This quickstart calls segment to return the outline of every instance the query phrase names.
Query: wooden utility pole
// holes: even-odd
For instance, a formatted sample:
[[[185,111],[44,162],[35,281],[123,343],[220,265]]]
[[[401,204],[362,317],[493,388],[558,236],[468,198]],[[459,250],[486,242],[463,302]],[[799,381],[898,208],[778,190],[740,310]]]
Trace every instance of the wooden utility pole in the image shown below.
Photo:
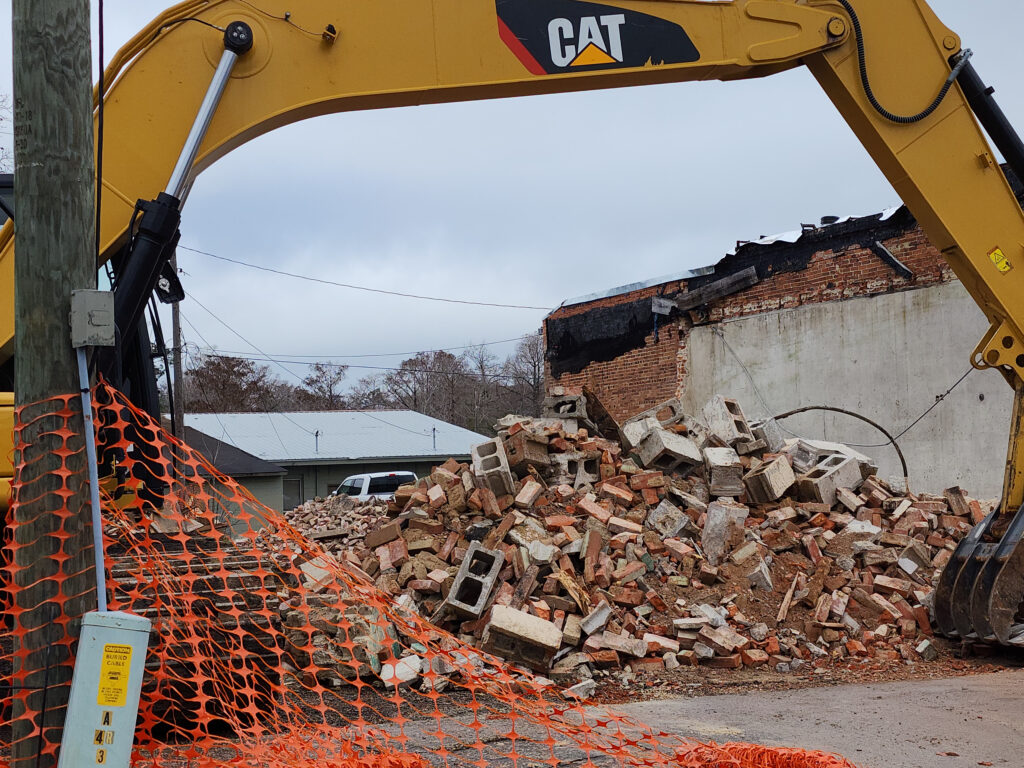
[[[39,402],[57,395],[79,392],[76,356],[70,342],[69,319],[71,290],[96,287],[94,190],[95,186],[89,0],[12,0],[13,37],[16,234],[15,291],[15,395],[25,426],[15,451],[21,467],[13,521],[16,528],[14,610],[15,633],[14,682],[27,687],[27,698],[13,697],[12,767],[55,766],[72,674],[71,641],[78,634],[81,615],[96,607],[95,577],[80,398],[69,399],[72,418],[48,416],[54,406]],[[66,440],[54,431],[62,426],[74,434]],[[74,451],[63,459],[63,473],[60,449]]]

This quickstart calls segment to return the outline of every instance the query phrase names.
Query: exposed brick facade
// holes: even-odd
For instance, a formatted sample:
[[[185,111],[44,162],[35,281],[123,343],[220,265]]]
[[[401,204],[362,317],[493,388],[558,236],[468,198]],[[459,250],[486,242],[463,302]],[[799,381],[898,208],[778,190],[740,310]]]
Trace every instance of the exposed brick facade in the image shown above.
[[[749,244],[721,261],[711,277],[659,285],[558,309],[545,321],[545,334],[551,321],[585,315],[600,307],[614,307],[660,295],[670,297],[731,273],[747,265],[755,265],[761,279],[755,285],[711,303],[705,309],[659,318],[657,341],[653,329],[642,345],[608,361],[593,361],[577,372],[566,372],[555,379],[550,359],[546,365],[547,385],[586,386],[595,391],[614,418],[622,419],[682,393],[686,387],[689,330],[694,326],[800,306],[921,288],[955,280],[955,275],[905,210],[884,225],[874,217],[815,231],[796,244],[778,243],[771,245]],[[907,280],[870,248],[877,238],[914,276]]]

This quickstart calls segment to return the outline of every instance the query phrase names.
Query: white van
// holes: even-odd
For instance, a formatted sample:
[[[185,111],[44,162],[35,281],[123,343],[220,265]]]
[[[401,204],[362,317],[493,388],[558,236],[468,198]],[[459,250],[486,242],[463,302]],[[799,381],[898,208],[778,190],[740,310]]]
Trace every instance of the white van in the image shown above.
[[[364,502],[372,497],[384,500],[391,500],[399,486],[417,482],[418,477],[412,472],[408,471],[397,471],[360,474],[348,477],[332,492],[330,496],[349,496]]]

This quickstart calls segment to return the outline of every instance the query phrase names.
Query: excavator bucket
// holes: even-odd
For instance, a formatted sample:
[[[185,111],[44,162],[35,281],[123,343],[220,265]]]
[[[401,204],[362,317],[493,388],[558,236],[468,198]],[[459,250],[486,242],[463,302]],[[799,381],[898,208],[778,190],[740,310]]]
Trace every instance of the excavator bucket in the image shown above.
[[[935,616],[939,631],[950,637],[973,638],[985,641],[995,640],[1003,644],[1024,645],[1024,542],[1024,507],[1022,507],[997,543],[987,541],[999,517],[994,511],[960,543],[943,573],[935,594]]]

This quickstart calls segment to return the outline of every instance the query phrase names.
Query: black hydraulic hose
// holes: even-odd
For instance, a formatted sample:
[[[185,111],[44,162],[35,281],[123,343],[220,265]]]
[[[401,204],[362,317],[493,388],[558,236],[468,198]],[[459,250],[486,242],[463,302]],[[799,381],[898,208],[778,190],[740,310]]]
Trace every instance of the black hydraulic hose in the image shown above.
[[[968,50],[963,51],[949,76],[946,80],[933,102],[924,110],[914,115],[898,115],[887,110],[877,99],[870,84],[867,68],[866,53],[863,31],[858,16],[849,0],[837,0],[846,10],[850,16],[855,35],[861,81],[867,98],[872,107],[881,115],[892,122],[900,124],[910,124],[919,122],[932,114],[942,103],[960,73],[969,61],[972,53]]]
[[[881,425],[862,415],[845,409],[828,406],[808,406],[783,413],[772,418],[776,420],[782,420],[801,413],[812,411],[826,411],[840,413],[855,418],[871,425],[883,434],[893,446],[901,462],[904,478],[909,478],[908,466],[903,453],[894,437]]]

